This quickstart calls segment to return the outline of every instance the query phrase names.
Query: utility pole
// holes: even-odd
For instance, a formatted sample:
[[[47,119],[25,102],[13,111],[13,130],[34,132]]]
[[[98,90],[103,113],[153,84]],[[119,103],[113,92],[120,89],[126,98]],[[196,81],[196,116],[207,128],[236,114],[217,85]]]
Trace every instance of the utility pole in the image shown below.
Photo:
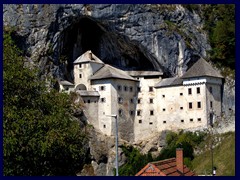
[[[211,112],[210,115],[210,119],[211,133],[211,154],[212,168],[212,176],[215,176],[216,173],[215,172],[214,162],[213,157],[213,127],[215,116],[213,112]]]

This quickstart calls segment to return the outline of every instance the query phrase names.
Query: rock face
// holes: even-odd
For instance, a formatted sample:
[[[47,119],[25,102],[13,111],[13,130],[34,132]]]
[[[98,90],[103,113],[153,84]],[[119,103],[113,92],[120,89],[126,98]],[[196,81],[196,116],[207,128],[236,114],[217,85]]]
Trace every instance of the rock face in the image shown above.
[[[62,5],[31,5],[27,4],[21,5],[12,5],[3,5],[3,12],[4,25],[15,27],[21,40],[20,46],[24,49],[26,54],[33,59],[39,62],[44,72],[49,71],[56,76],[62,78],[73,79],[69,74],[72,69],[72,63],[74,59],[89,49],[106,63],[118,66],[118,67],[136,69],[163,69],[166,75],[170,76],[181,75],[187,68],[188,62],[195,57],[206,57],[206,51],[210,49],[207,39],[206,33],[202,30],[203,23],[198,14],[188,11],[180,5],[158,5],[136,4],[96,4],[92,5],[86,4]]]

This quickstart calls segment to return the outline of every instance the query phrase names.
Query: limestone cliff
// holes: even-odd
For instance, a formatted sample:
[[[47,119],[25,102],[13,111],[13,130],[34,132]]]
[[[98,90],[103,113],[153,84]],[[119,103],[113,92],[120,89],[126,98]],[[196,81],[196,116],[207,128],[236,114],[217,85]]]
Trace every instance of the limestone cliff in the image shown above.
[[[81,4],[41,5],[13,4],[3,6],[3,17],[4,25],[14,27],[17,31],[17,36],[21,41],[20,45],[28,56],[39,63],[44,73],[49,73],[61,78],[73,79],[69,74],[72,69],[72,63],[74,59],[89,49],[101,59],[105,62],[122,68],[141,69],[163,69],[167,76],[181,75],[187,69],[190,59],[193,60],[197,57],[205,57],[207,52],[210,48],[207,39],[207,34],[203,30],[203,22],[198,14],[189,11],[180,5],[164,5],[132,4]]]
[[[163,70],[165,77],[182,75],[193,62],[200,57],[207,57],[207,51],[211,48],[208,42],[207,33],[203,29],[204,20],[194,11],[189,11],[181,5],[116,4],[37,4],[3,4],[3,20],[4,26],[13,27],[16,31],[15,37],[19,46],[27,57],[36,63],[38,63],[43,75],[49,74],[61,79],[72,81],[72,63],[77,57],[89,49],[104,62],[118,67],[124,69],[148,69]],[[114,159],[114,141],[113,137],[109,138],[104,137],[103,135],[93,131],[91,135],[90,144],[91,166],[82,171],[81,175],[109,175],[113,175]],[[235,83],[234,80],[231,84],[227,83],[223,100],[225,105],[223,106],[227,117],[231,111],[235,112]],[[159,152],[162,137],[155,141],[144,142],[141,146],[143,153],[153,151],[154,153]],[[120,162],[124,163],[125,159],[124,154],[121,153]]]

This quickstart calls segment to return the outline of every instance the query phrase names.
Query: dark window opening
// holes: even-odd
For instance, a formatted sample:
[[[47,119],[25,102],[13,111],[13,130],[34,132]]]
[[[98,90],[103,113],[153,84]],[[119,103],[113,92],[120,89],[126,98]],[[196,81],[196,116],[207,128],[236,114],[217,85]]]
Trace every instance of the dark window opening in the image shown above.
[[[123,102],[123,98],[119,97],[118,99],[118,103],[122,104]]]
[[[141,110],[138,110],[137,112],[137,116],[141,116]]]
[[[124,86],[124,91],[128,91],[128,87],[126,86]]]
[[[151,98],[150,97],[149,101],[152,105],[153,102],[153,99]]]
[[[163,108],[163,111],[165,111],[165,108]]]
[[[166,121],[163,121],[164,124],[166,124]]]
[[[201,121],[201,118],[196,119],[199,121]]]
[[[190,102],[189,105],[189,109],[192,109],[192,102]]]
[[[100,101],[103,102],[101,103],[106,102],[106,98],[101,98]]]
[[[192,89],[190,88],[188,88],[188,94],[191,95],[192,93]]]
[[[200,94],[200,87],[197,87],[197,94]]]
[[[153,92],[153,87],[151,87],[153,86],[149,87],[149,92]]]
[[[193,119],[191,117],[190,122],[193,122]]]
[[[104,91],[105,90],[105,86],[100,86],[100,91]]]
[[[180,107],[181,110],[183,110],[183,107]]]
[[[154,124],[152,123],[154,122],[149,122],[150,125]]]
[[[119,116],[123,116],[123,112],[122,109],[118,109],[120,110],[118,112]]]
[[[184,122],[184,120],[181,120],[181,122]]]
[[[88,104],[89,103],[92,101],[88,100]]]
[[[154,111],[152,110],[150,110],[150,114],[151,116],[154,115]]]
[[[141,99],[138,99],[138,104],[142,103],[141,102]]]
[[[180,93],[180,96],[183,96],[183,93]]]
[[[118,85],[117,88],[120,92],[122,90],[122,86],[120,85]]]
[[[165,98],[165,95],[162,95],[163,98]]]
[[[129,91],[132,92],[133,91],[133,87],[129,87]]]
[[[197,107],[200,108],[201,108],[201,102],[197,102]]]
[[[209,90],[210,93],[212,93],[212,87],[210,87]]]
[[[140,125],[142,122],[142,120],[139,120]]]
[[[213,106],[213,102],[211,100],[210,102],[210,108],[214,107]]]

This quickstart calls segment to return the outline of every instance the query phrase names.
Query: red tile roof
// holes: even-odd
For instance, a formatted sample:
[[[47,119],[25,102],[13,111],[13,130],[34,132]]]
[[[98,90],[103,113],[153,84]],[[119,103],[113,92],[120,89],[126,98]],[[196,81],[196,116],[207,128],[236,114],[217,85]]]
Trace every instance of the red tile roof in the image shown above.
[[[135,176],[195,176],[195,173],[188,168],[188,167],[184,165],[184,169],[183,173],[177,170],[176,163],[176,158],[172,158],[168,159],[155,162],[151,162],[146,165],[143,169],[138,172]]]

